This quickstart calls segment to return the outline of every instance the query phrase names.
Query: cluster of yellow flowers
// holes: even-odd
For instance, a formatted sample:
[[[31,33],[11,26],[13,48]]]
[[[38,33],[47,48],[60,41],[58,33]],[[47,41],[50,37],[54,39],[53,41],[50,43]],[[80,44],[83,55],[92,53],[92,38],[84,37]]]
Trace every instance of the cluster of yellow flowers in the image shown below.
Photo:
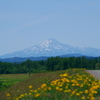
[[[22,94],[18,97],[14,99],[17,100],[25,100],[23,99],[21,98],[26,98],[24,99],[26,100],[27,97],[27,100],[32,100],[30,99],[35,98],[35,100],[45,100],[43,99],[50,100],[57,100],[55,99],[63,100],[61,99],[66,100],[77,100],[75,99],[80,100],[100,100],[100,81],[96,79],[95,79],[93,75],[91,75],[84,70],[86,69],[77,69],[73,68],[75,69],[70,69],[66,70],[66,72],[62,74],[60,74],[60,76],[61,78],[54,81],[50,81],[52,82],[47,84],[42,84],[37,90],[33,90],[31,84],[29,87],[30,91],[31,92]]]

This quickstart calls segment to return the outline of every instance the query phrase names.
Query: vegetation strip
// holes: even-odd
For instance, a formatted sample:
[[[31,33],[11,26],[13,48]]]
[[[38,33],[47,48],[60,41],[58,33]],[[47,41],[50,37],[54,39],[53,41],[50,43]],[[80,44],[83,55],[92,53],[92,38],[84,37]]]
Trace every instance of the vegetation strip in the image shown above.
[[[48,81],[47,79],[47,82],[41,85],[39,88],[35,89],[34,90],[34,86],[30,85],[29,86],[29,92],[24,93],[19,95],[19,96],[13,98],[13,100],[100,100],[100,81],[94,78],[94,76],[88,73],[85,69],[81,68],[82,69],[74,68],[73,69],[69,69],[65,71],[67,72],[60,74],[60,77],[62,77],[53,81]],[[11,94],[7,93],[9,94],[6,94],[7,99],[11,99]]]
[[[51,57],[46,60],[38,61],[32,61],[28,59],[27,61],[21,62],[17,63],[19,62],[12,63],[2,62],[0,60],[0,74],[18,74],[29,73],[30,76],[30,73],[36,73],[50,71],[64,70],[70,68],[85,68],[89,70],[93,69],[92,70],[98,69],[96,70],[100,69],[100,57],[95,58],[89,57],[91,58],[85,57],[73,57],[67,58],[55,57]]]

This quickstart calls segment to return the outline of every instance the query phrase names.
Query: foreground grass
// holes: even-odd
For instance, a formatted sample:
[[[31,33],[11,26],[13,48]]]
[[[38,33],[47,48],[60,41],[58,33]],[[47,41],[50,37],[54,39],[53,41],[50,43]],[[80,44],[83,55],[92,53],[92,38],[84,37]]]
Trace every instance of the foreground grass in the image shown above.
[[[0,74],[0,92],[4,90],[17,83],[27,78],[28,78],[28,76],[21,74]]]
[[[64,71],[54,71],[56,72],[51,72],[41,73],[31,74],[31,77],[28,77],[28,74],[12,74],[6,75],[8,74],[2,75],[0,77],[3,78],[8,79],[6,78],[11,79],[24,79],[24,80],[16,84],[5,90],[1,92],[0,93],[0,100],[7,100],[6,95],[7,94],[11,94],[11,100],[14,100],[12,99],[16,96],[19,96],[20,94],[29,92],[28,86],[32,85],[33,87],[34,85],[34,89],[36,89],[41,85],[44,83],[48,82],[46,81],[51,81],[57,79],[61,78],[60,77],[59,74],[66,72]]]
[[[54,72],[54,73],[51,73],[51,77],[50,77],[50,73],[49,74],[47,73],[47,75],[49,75],[49,77],[47,78],[47,76],[45,77],[45,80],[43,80],[44,77],[42,76],[42,74],[41,75],[42,77],[39,78],[38,81],[35,82],[40,82],[36,84],[39,84],[39,85],[34,84],[33,85],[32,84],[28,86],[28,91],[21,93],[19,96],[14,96],[13,98],[11,98],[11,94],[10,93],[6,94],[6,95],[8,99],[11,99],[11,100],[100,100],[100,81],[94,78],[95,77],[85,71],[85,69],[68,69],[68,70],[66,70],[65,72],[60,72],[59,74],[61,75],[58,75],[59,77],[56,76],[56,77],[53,78],[53,80],[52,80],[52,76],[57,75],[58,74],[58,72],[56,73]],[[43,83],[40,85],[39,83]],[[53,75],[53,74],[55,74]],[[43,81],[45,81],[43,82]],[[33,79],[33,78],[32,78]],[[55,80],[54,80],[55,79]],[[37,86],[37,87],[36,87]],[[37,88],[37,89],[36,89]]]
[[[15,84],[16,84],[30,77],[26,74],[0,74],[0,100],[5,100],[4,94],[5,94],[7,89],[8,91],[10,88],[11,87]]]

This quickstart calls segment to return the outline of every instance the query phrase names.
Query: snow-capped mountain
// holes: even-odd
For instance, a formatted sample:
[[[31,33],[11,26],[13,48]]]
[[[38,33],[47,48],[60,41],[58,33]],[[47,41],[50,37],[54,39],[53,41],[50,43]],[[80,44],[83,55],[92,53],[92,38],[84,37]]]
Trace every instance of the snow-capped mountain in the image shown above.
[[[35,45],[31,47],[15,52],[7,54],[0,56],[0,58],[5,58],[20,57],[32,57],[47,56],[55,56],[69,54],[80,54],[90,56],[100,56],[100,49],[98,49],[87,47],[82,48],[70,46],[71,45],[61,43],[54,39],[49,39],[37,45]]]

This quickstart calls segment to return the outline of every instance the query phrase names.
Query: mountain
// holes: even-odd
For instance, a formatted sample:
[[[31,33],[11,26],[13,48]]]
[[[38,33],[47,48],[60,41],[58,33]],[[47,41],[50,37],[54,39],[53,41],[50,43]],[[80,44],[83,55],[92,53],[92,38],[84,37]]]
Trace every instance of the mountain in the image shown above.
[[[13,58],[4,58],[0,59],[0,61],[5,62],[9,62],[13,63],[17,62],[15,63],[23,62],[29,59],[33,61],[48,60],[46,59],[50,57],[23,57],[25,58],[19,57],[15,57]]]
[[[95,56],[100,56],[100,49],[98,49],[87,47],[82,48],[76,47],[71,46],[67,44],[61,43],[54,39],[49,39],[37,45],[35,45],[31,47],[15,52],[3,55],[0,56],[0,58],[6,58],[21,57],[32,57],[47,56],[54,56],[71,54],[79,54],[88,56],[92,56],[97,57]]]

